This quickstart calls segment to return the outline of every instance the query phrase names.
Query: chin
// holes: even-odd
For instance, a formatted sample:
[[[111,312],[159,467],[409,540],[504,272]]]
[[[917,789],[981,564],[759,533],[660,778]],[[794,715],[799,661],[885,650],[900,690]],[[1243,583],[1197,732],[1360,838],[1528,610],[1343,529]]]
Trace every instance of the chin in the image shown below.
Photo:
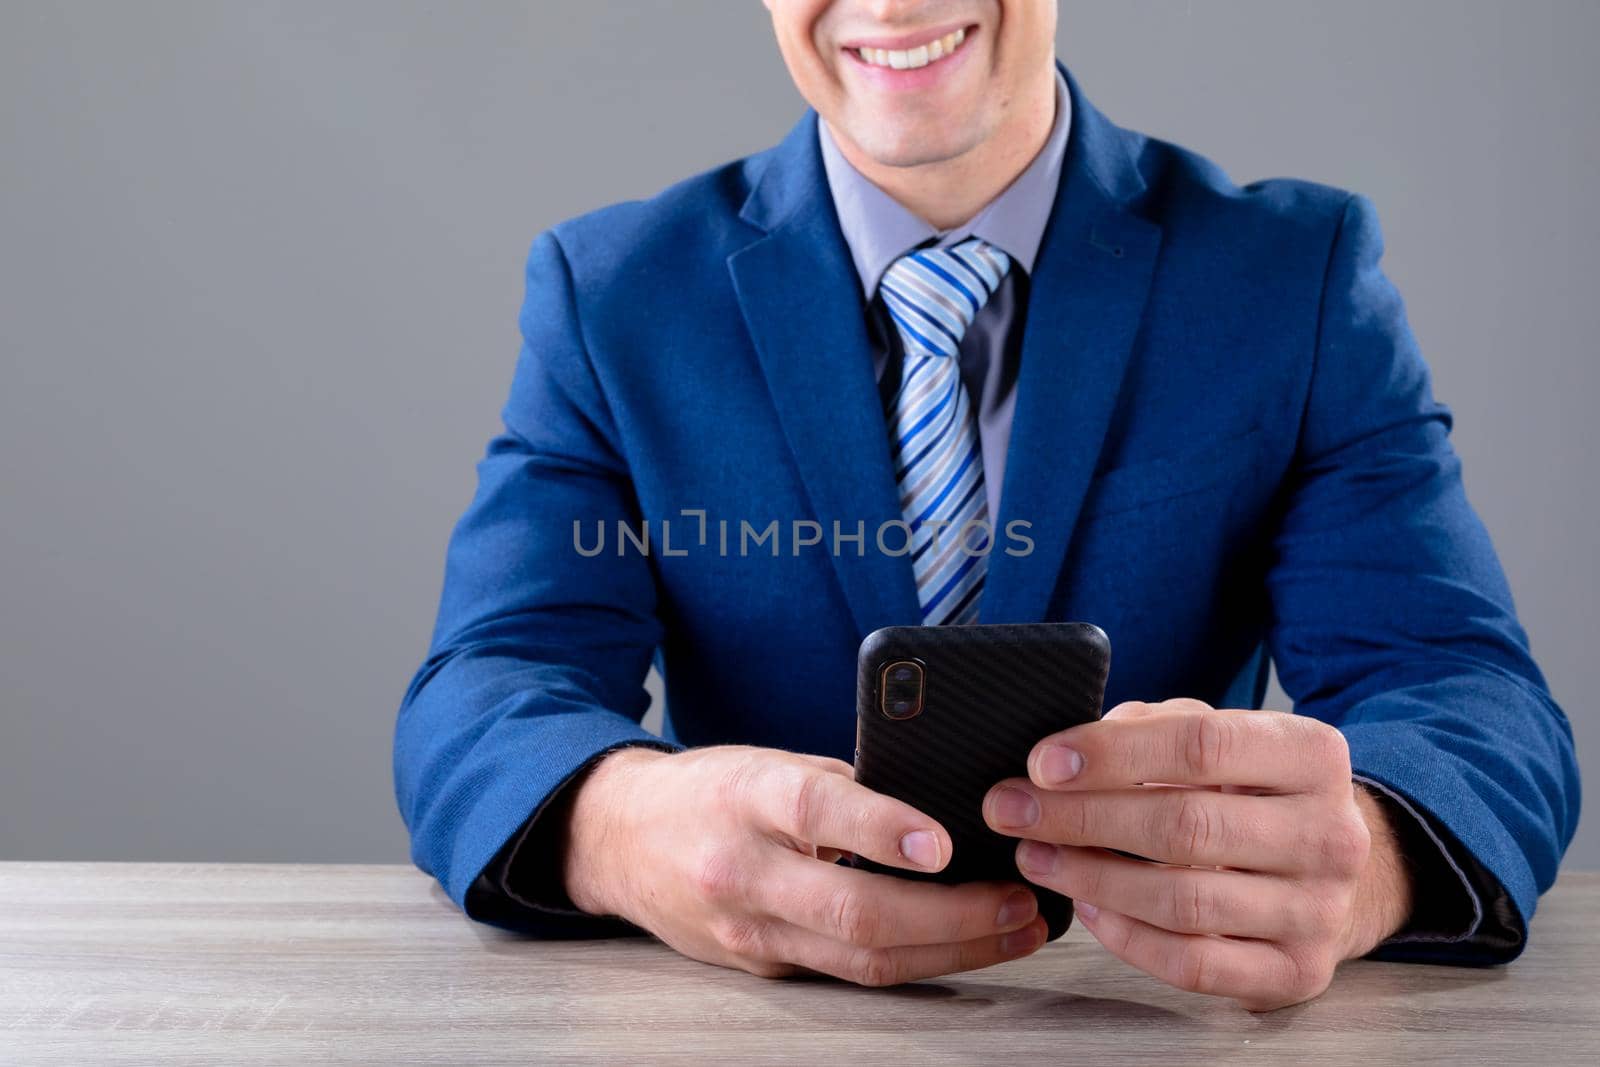
[[[924,128],[920,124],[895,130],[873,129],[855,140],[865,154],[881,165],[895,167],[910,167],[942,162],[956,157],[971,149],[976,140],[943,124],[933,128]]]

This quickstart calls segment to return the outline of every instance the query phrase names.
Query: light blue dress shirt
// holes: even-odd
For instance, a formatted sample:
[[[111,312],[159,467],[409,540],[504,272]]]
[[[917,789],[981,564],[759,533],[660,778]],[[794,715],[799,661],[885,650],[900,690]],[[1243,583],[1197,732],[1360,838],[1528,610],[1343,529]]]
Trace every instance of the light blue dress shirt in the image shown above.
[[[1018,177],[965,224],[941,232],[892,197],[859,172],[842,154],[825,120],[816,123],[822,156],[839,223],[860,279],[864,298],[871,308],[883,273],[898,258],[928,241],[946,248],[973,235],[1003,250],[1014,263],[1002,286],[978,313],[959,346],[961,371],[977,415],[990,521],[999,522],[999,506],[1011,429],[1020,333],[1012,329],[1023,311],[1016,273],[1031,273],[1056,194],[1071,127],[1071,99],[1065,80],[1057,69],[1055,119],[1043,147]],[[880,381],[898,353],[898,334],[879,319],[873,342],[875,372]]]

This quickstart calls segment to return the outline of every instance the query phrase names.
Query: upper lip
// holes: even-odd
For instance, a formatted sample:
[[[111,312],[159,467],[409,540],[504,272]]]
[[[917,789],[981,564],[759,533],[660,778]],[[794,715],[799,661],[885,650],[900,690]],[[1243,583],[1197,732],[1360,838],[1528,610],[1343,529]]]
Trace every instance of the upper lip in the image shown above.
[[[841,47],[857,50],[867,48],[900,51],[910,50],[922,45],[926,45],[959,29],[970,27],[972,24],[964,22],[954,22],[942,27],[937,27],[896,36],[889,36],[852,39],[843,43]]]

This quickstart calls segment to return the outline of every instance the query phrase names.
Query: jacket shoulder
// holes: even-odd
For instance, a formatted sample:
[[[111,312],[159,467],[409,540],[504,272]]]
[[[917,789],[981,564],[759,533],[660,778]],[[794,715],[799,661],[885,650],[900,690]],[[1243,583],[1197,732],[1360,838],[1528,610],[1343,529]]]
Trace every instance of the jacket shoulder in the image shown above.
[[[1294,177],[1269,177],[1242,183],[1234,180],[1220,165],[1190,148],[1124,129],[1123,136],[1146,187],[1137,209],[1180,238],[1196,237],[1214,249],[1234,248],[1242,252],[1277,255],[1296,248],[1324,256],[1355,193],[1331,184]]]
[[[718,268],[727,255],[750,240],[755,231],[738,216],[761,171],[770,163],[773,148],[714,167],[679,181],[649,197],[610,204],[560,222],[548,230],[563,250],[579,293],[642,280],[659,283],[661,270],[670,269],[680,284],[702,265],[715,264]]]

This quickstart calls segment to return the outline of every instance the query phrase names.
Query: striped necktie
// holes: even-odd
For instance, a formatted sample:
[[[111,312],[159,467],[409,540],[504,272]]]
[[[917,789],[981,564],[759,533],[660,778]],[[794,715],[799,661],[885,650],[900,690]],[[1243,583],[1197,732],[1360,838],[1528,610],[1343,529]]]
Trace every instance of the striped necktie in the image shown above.
[[[903,517],[911,530],[910,551],[924,625],[976,623],[993,533],[988,511],[976,417],[958,368],[958,346],[968,326],[999,285],[1011,264],[1007,254],[975,237],[947,248],[925,248],[903,255],[888,268],[878,288],[903,342],[905,356],[899,388],[893,399],[890,417],[890,447]]]

